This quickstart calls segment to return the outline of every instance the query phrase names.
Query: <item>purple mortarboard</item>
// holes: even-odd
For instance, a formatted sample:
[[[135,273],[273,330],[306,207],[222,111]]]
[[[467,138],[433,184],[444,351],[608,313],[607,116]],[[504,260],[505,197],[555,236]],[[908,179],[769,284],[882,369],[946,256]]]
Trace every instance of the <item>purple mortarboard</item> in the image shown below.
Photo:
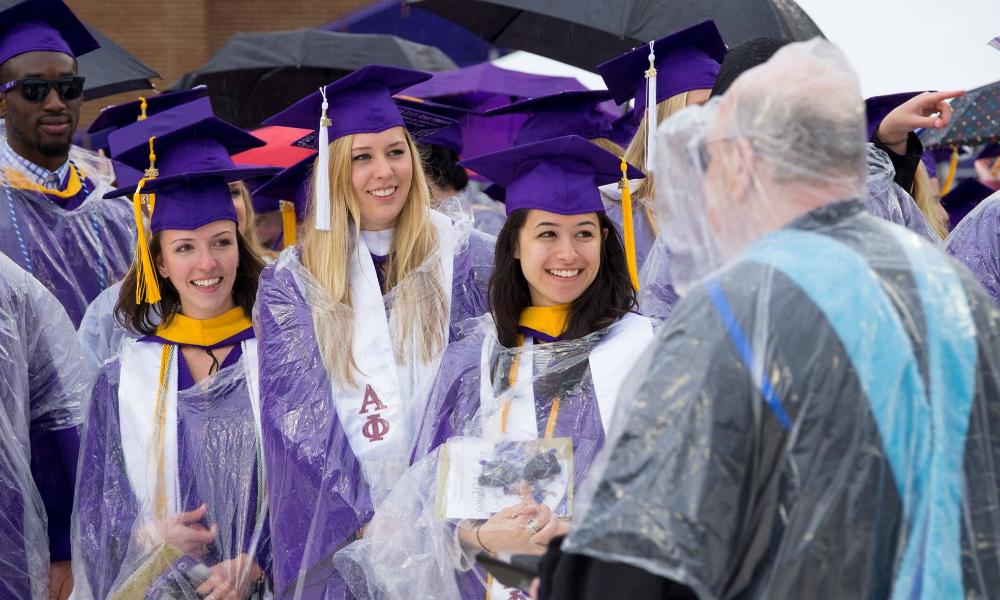
[[[137,170],[143,172],[149,167],[150,149],[149,139],[154,137],[152,149],[156,156],[155,165],[158,178],[167,178],[177,174],[195,172],[215,173],[231,181],[273,174],[280,169],[268,167],[236,166],[230,155],[264,145],[264,141],[206,112],[208,98],[201,98],[115,131],[109,137],[115,163],[132,168],[128,171],[115,170],[118,187],[104,197],[115,197],[132,194],[139,180],[133,178]]]
[[[466,109],[409,97],[396,97],[395,100],[408,129],[421,143],[436,145],[451,149],[458,154],[462,153],[464,147],[461,130],[458,119],[471,111]],[[430,114],[442,119],[446,119],[446,125],[428,133],[422,133],[413,131],[410,123],[417,114],[425,115]]]
[[[634,110],[629,110],[624,114],[612,123],[612,132],[610,138],[615,143],[624,148],[629,146],[638,128],[640,121],[637,117]]]
[[[988,42],[988,45],[998,50],[1000,50],[1000,36],[999,36],[992,39]]]
[[[63,53],[73,57],[78,57],[99,48],[99,44],[69,8],[66,4],[59,0],[27,0],[0,12],[0,66],[19,54],[36,51],[46,51]]]
[[[993,194],[995,190],[981,183],[976,178],[970,178],[963,181],[942,197],[941,201],[942,207],[948,212],[951,229],[953,228],[982,201]]]
[[[506,188],[506,214],[525,208],[542,210],[565,215],[605,211],[598,187],[622,179],[620,158],[579,136],[564,136],[539,142],[526,144],[490,154],[462,161],[459,164]],[[642,172],[629,165],[627,177],[631,179],[643,179]]]
[[[523,100],[483,112],[487,116],[525,113],[531,115],[521,127],[513,141],[516,146],[569,135],[576,135],[589,140],[597,138],[609,138],[613,129],[608,115],[598,108],[599,104],[612,98],[610,92],[599,90],[595,91],[569,91]]]
[[[656,92],[657,104],[677,94],[699,89],[711,89],[719,72],[720,65],[726,53],[726,46],[714,22],[709,20],[654,41],[655,66],[657,71]],[[641,115],[646,106],[645,73],[649,66],[649,48],[648,44],[636,48],[622,55],[598,65],[597,69],[615,100],[619,105],[634,97],[636,113]]]
[[[154,95],[146,97],[142,96],[137,100],[109,106],[102,109],[99,115],[90,126],[87,131],[92,134],[107,129],[116,130],[152,116],[206,96],[208,92],[207,86],[200,85],[191,89]]]
[[[379,132],[405,124],[393,99],[392,94],[430,78],[430,73],[401,68],[370,64],[326,86],[325,91],[329,106],[326,113],[330,121],[327,131],[330,141],[352,134]],[[321,92],[314,92],[264,121],[264,125],[280,125],[318,130],[323,98]]]
[[[316,157],[309,156],[280,171],[254,190],[252,196],[254,210],[260,213],[271,212],[279,209],[281,200],[292,202],[295,206],[297,217],[300,221],[304,219],[308,207],[311,176]]]

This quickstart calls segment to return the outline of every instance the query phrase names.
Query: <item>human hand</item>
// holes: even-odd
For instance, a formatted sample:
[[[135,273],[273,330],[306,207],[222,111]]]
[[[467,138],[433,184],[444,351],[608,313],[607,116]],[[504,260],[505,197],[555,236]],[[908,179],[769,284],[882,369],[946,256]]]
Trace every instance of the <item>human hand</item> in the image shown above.
[[[221,562],[211,568],[211,574],[195,591],[203,596],[207,600],[243,600],[249,597],[251,584],[260,579],[263,572],[260,566],[247,554],[242,554],[233,559]]]
[[[170,516],[160,522],[159,527],[162,539],[167,543],[190,556],[200,558],[206,555],[208,551],[208,546],[218,535],[218,524],[213,524],[210,528],[206,528],[201,524],[207,513],[207,504],[203,504],[194,510]]]
[[[548,533],[542,537],[543,530],[550,526],[551,510],[544,505],[526,501],[501,510],[479,526],[479,539],[484,547],[493,553],[504,552],[515,554],[532,554],[537,555],[543,553],[545,548],[532,542],[532,538],[539,536],[547,542],[552,536]],[[535,529],[533,533],[529,528],[529,523]]]
[[[879,140],[897,154],[905,154],[908,134],[920,128],[940,128],[949,125],[953,111],[947,100],[965,95],[964,89],[955,91],[925,92],[914,97],[895,108],[879,124],[876,134]]]
[[[74,583],[72,572],[72,565],[71,561],[58,561],[50,563],[49,569],[48,586],[48,600],[66,600],[72,591]]]

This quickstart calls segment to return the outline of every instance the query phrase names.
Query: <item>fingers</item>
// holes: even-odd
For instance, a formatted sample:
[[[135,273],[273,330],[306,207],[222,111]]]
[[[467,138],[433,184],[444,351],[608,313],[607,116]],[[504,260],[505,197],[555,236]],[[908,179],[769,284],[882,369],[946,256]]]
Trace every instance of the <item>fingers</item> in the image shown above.
[[[211,600],[237,600],[236,589],[228,578],[223,572],[213,569],[212,575],[196,588],[196,592],[206,598],[211,597]]]
[[[207,504],[203,503],[200,506],[193,510],[175,515],[179,522],[187,524],[198,522],[203,520],[207,513]]]
[[[953,90],[950,91],[926,92],[916,97],[922,101],[936,104],[944,101],[962,96],[965,94],[965,90]]]

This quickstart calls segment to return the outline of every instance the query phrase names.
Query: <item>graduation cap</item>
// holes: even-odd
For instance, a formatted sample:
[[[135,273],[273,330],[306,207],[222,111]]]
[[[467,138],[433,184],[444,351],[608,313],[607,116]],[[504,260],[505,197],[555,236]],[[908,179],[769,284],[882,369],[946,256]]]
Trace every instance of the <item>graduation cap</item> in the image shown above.
[[[316,230],[330,230],[329,175],[329,142],[351,134],[376,133],[395,127],[406,127],[401,114],[392,98],[393,94],[430,78],[431,74],[415,70],[379,65],[370,65],[357,70],[305,97],[286,109],[264,121],[264,125],[280,125],[317,130],[318,168],[315,190],[316,202]]]
[[[530,115],[528,119],[521,127],[514,140],[514,145],[520,145],[568,135],[576,135],[586,139],[609,138],[612,133],[612,124],[608,116],[598,108],[599,104],[611,99],[611,93],[603,90],[594,91],[568,91],[519,101],[483,112],[489,116],[521,113]]]
[[[659,39],[652,43],[656,76],[656,104],[677,94],[698,89],[711,89],[726,53],[726,46],[714,22],[708,20]],[[596,67],[603,78],[616,103],[621,104],[635,97],[635,109],[638,114],[646,107],[646,73],[649,68],[650,46],[643,45]]]
[[[640,179],[644,177],[642,172],[606,150],[579,136],[571,135],[523,145],[462,161],[458,164],[474,171],[506,189],[505,201],[507,214],[522,209],[536,209],[566,215],[582,214],[606,211],[598,187],[620,181],[624,182],[623,195],[623,207],[632,207],[628,191],[628,179]],[[626,209],[625,220],[626,252],[633,284],[638,290],[638,281],[630,211]]]
[[[647,129],[645,170],[651,173],[655,160],[656,140],[655,129],[658,124],[656,108],[659,103],[681,93],[699,89],[712,89],[727,49],[714,21],[708,20],[636,48],[597,67],[615,101],[620,105],[634,97],[634,109],[637,116],[646,111]]]
[[[74,57],[78,57],[100,48],[99,44],[65,3],[59,0],[26,0],[0,12],[0,65],[21,54],[36,51],[58,52]]]
[[[451,149],[457,154],[461,154],[464,148],[461,128],[458,120],[471,112],[467,109],[410,97],[403,97],[397,96],[395,100],[409,131],[411,127],[410,122],[415,120],[421,115],[432,115],[445,120],[445,125],[432,131],[415,133],[411,129],[411,135],[416,135],[422,143],[436,145]]]
[[[148,119],[116,132],[128,138],[115,158],[117,162],[135,170],[142,169],[143,177],[133,186],[121,187],[106,194],[106,198],[132,194],[137,235],[136,255],[137,267],[136,302],[156,303],[161,298],[148,247],[141,207],[145,201],[148,208],[151,233],[166,230],[192,230],[219,220],[238,221],[228,186],[228,182],[272,174],[280,169],[269,167],[237,167],[229,156],[234,147],[244,148],[264,143],[241,129],[214,117],[198,118],[198,113],[175,109],[160,114],[158,123]],[[123,174],[116,171],[120,186]]]
[[[192,171],[218,173],[232,181],[274,174],[278,168],[251,166],[238,166],[233,162],[231,155],[264,145],[264,141],[212,115],[205,97],[115,131],[109,137],[115,163],[127,166],[130,170],[115,170],[118,187],[104,197],[117,197],[131,194],[139,182],[135,177],[136,171],[144,173],[152,167],[156,170],[156,179]],[[155,165],[150,165],[151,153],[156,155]]]
[[[154,95],[148,97],[139,96],[137,100],[109,106],[102,109],[99,115],[86,131],[92,134],[106,130],[116,130],[160,113],[206,96],[208,92],[207,86],[201,85],[191,89]]]
[[[296,223],[304,220],[308,209],[310,185],[315,157],[309,156],[284,169],[253,190],[251,195],[254,210],[260,213],[280,210],[282,219],[282,238],[284,247],[295,245],[297,238]]]
[[[941,197],[941,203],[949,215],[950,225],[952,229],[981,202],[997,191],[981,183],[976,178],[969,178],[959,184],[953,190]]]

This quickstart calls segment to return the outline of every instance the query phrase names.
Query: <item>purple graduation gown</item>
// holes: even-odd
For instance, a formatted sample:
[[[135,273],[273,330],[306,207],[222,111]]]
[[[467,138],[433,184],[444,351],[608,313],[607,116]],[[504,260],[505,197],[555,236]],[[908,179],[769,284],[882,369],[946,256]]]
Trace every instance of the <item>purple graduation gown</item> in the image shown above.
[[[946,241],[946,251],[965,265],[985,288],[996,303],[1000,306],[1000,193],[995,193],[975,207],[953,230]]]
[[[272,519],[275,590],[276,598],[288,598],[298,591],[303,599],[352,598],[348,586],[334,565],[334,553],[355,539],[358,530],[372,518],[373,510],[370,489],[333,405],[331,386],[314,332],[311,309],[295,273],[302,268],[296,248],[288,248],[261,276],[255,311],[260,343],[262,425]],[[461,335],[463,322],[486,312],[486,286],[493,268],[492,238],[475,230],[455,248],[450,336],[453,340]]]
[[[63,199],[33,191],[13,188],[0,173],[0,251],[37,278],[58,298],[75,326],[79,324],[89,303],[104,289],[123,277],[132,262],[135,240],[133,208],[130,200],[119,198],[106,200],[101,197],[111,189],[110,167],[107,160],[85,150],[73,147],[69,159],[86,176],[80,193],[71,198]],[[0,160],[0,170],[18,168]]]
[[[219,532],[200,561],[209,566],[234,558],[241,553],[249,554],[268,575],[270,571],[270,537],[263,510],[265,500],[262,488],[261,452],[256,433],[250,395],[242,361],[241,342],[254,336],[251,328],[212,347],[234,345],[216,373],[196,385],[179,348],[177,356],[177,477],[181,512],[192,511],[204,503],[209,507],[203,526],[218,524]],[[75,565],[76,598],[104,598],[119,587],[148,557],[137,542],[137,529],[143,528],[145,507],[130,483],[122,443],[122,425],[119,418],[119,388],[121,361],[117,358],[105,364],[96,384],[81,448],[88,475],[77,482],[77,506],[74,515],[74,553],[80,564]],[[151,335],[134,343],[163,343],[162,339]]]
[[[50,560],[62,561],[70,559],[70,516],[79,444],[78,427],[81,420],[81,406],[91,382],[70,321],[56,299],[35,279],[4,256],[0,256],[0,400],[4,416],[0,423],[0,544],[3,548],[0,564],[0,598],[47,598],[46,584]]]

